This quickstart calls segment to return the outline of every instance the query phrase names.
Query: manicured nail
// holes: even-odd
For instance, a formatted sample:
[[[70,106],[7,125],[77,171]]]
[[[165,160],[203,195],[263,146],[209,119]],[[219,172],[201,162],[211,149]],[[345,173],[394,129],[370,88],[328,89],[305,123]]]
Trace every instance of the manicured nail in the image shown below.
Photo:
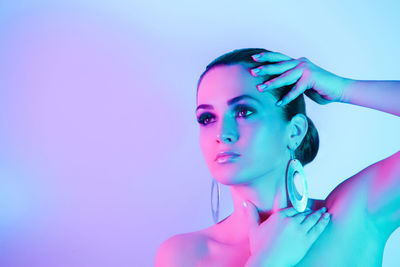
[[[323,215],[324,217],[324,219],[329,219],[330,218],[330,214],[327,212]]]
[[[282,100],[281,100],[277,102],[276,105],[279,106],[282,104]]]
[[[261,57],[261,54],[254,54],[256,55],[252,55],[253,60],[257,61],[257,59]]]
[[[251,69],[251,72],[253,76],[257,76],[257,73],[261,72],[260,71],[260,69],[256,68],[255,69]]]
[[[260,84],[262,85],[257,85],[258,90],[262,91],[268,86],[265,84]]]
[[[326,212],[326,207],[324,207],[321,209],[323,214],[324,213]]]

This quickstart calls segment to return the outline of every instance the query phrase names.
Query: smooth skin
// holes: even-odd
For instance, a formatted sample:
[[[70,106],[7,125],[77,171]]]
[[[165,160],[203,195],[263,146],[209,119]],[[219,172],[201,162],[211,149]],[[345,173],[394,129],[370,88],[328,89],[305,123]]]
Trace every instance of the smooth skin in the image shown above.
[[[276,62],[276,64],[257,67],[250,70],[251,74],[256,77],[264,75],[281,75],[256,86],[259,91],[263,92],[295,83],[295,85],[289,93],[276,103],[277,107],[285,105],[303,93],[319,104],[325,104],[336,102],[350,103],[386,111],[394,115],[400,116],[400,85],[399,81],[355,81],[338,76],[319,67],[304,57],[298,59],[294,59],[278,52],[267,52],[262,54],[253,55],[253,59],[258,62]],[[392,179],[391,185],[396,184],[396,188],[400,190],[400,177],[399,168],[394,168],[389,175]],[[382,223],[382,227],[384,227],[390,231],[399,226],[399,216],[395,216],[394,222],[388,224]],[[386,164],[391,161],[398,166],[399,160],[399,152],[385,160]],[[300,252],[295,261],[285,263],[281,266],[291,266],[297,263],[305,255]],[[312,244],[323,230],[324,226],[314,228],[321,230],[311,238],[313,242],[304,242],[307,244]],[[393,201],[400,196],[399,190],[395,193],[391,189],[392,194],[386,198]],[[386,212],[388,215],[400,210],[399,206],[396,207],[393,202],[390,206],[393,211]],[[387,92],[386,99],[383,92],[378,92],[378,85]],[[251,266],[263,266],[262,262],[258,261],[256,265],[251,264]],[[263,255],[270,254],[272,250],[265,249],[269,252]],[[386,218],[379,218],[379,221],[384,220]],[[362,91],[363,85],[365,89],[363,93]],[[263,262],[271,262],[268,259]],[[297,231],[292,237],[297,233],[302,231]],[[365,96],[366,91],[369,95]],[[355,97],[365,95],[359,98]],[[298,214],[293,217],[299,217]],[[285,259],[284,256],[279,259]],[[383,165],[382,161],[379,165]],[[295,238],[291,240],[299,240]]]
[[[259,217],[257,209],[251,202],[245,202],[245,207],[247,211],[250,229],[249,235],[250,251],[252,256],[246,264],[246,267],[271,266],[293,266],[301,260],[311,246],[321,234],[328,224],[330,218],[329,213],[325,213],[326,209],[325,207],[314,212],[309,209],[303,212],[298,213],[293,207],[286,208],[274,213],[263,223],[259,224]],[[292,253],[287,253],[288,250]]]
[[[213,104],[212,116],[207,119],[207,126],[201,126],[200,131],[201,145],[206,162],[215,178],[220,182],[230,186],[235,210],[227,219],[206,230],[224,243],[239,244],[250,242],[251,253],[246,266],[279,266],[282,259],[292,252],[283,243],[291,234],[303,240],[303,252],[308,249],[313,240],[307,242],[304,228],[296,227],[306,222],[295,219],[299,215],[280,217],[286,203],[284,191],[284,169],[289,158],[289,151],[296,148],[295,144],[303,139],[307,126],[303,117],[297,116],[285,125],[280,118],[275,99],[265,92],[281,86],[296,83],[295,87],[282,99],[284,105],[303,93],[318,103],[325,104],[334,102],[352,104],[387,112],[400,117],[400,81],[353,80],[341,77],[322,69],[305,58],[294,59],[277,52],[267,52],[256,58],[253,54],[255,61],[276,62],[273,66],[263,66],[251,69],[235,66],[218,67],[209,71],[204,77],[199,89],[198,104]],[[325,264],[343,264],[341,254],[349,252],[345,262],[361,263],[367,259],[369,264],[377,266],[385,243],[389,237],[400,225],[400,151],[367,167],[339,184],[328,196],[324,203],[331,214],[329,235],[325,236],[302,263],[306,267],[320,256],[332,259]],[[196,262],[207,255],[208,244],[198,235],[177,235],[167,240],[161,245],[156,257],[156,266],[195,266]],[[258,98],[267,109],[263,110],[252,101],[249,105],[258,110],[251,117],[242,116],[242,111],[226,108],[226,100],[243,93],[248,93]],[[227,168],[216,167],[213,158],[218,150],[232,147],[243,153],[243,158]],[[242,201],[252,202],[256,207],[259,218],[259,228],[255,227],[257,215],[243,211]],[[281,74],[268,82],[265,90],[252,91],[260,88],[262,74]],[[364,242],[366,237],[369,243],[368,254],[362,256],[366,248],[359,250],[359,242]],[[335,241],[345,240],[350,247],[337,247]],[[287,267],[299,258],[294,257],[293,261],[284,263]],[[277,231],[278,223],[286,230]],[[258,147],[269,147],[261,152]],[[248,166],[246,172],[242,172],[244,166]],[[319,225],[319,220],[314,226]]]
[[[308,91],[306,95],[319,104],[326,104],[334,102],[342,102],[343,98],[343,89],[352,81],[339,76],[338,76],[323,69],[314,64],[306,58],[302,57],[298,59],[293,59],[281,53],[275,52],[270,52],[266,53],[261,53],[258,57],[253,55],[253,59],[257,62],[276,62],[275,64],[262,66],[251,69],[251,74],[257,77],[264,75],[274,75],[281,74],[280,76],[265,82],[262,84],[257,85],[257,89],[261,92],[296,83],[290,92],[279,101],[277,103],[278,106],[282,106],[287,104],[308,89],[312,89],[312,91]]]

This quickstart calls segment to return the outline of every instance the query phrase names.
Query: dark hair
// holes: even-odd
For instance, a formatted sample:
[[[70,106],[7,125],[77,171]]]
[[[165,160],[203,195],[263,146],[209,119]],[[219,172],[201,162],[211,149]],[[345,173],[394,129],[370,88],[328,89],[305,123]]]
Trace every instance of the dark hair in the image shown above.
[[[308,123],[308,127],[307,132],[301,143],[295,151],[295,157],[304,165],[308,164],[316,157],[319,146],[319,138],[317,130],[311,119],[306,114],[305,103],[303,94],[301,94],[294,100],[282,107],[284,118],[289,121],[297,114],[303,114],[306,116]],[[263,65],[274,64],[267,62],[257,62],[252,59],[251,55],[257,54],[263,52],[272,52],[268,50],[260,48],[246,48],[242,49],[237,49],[220,56],[207,65],[206,70],[201,75],[197,84],[197,89],[196,98],[197,100],[199,85],[204,75],[212,68],[216,66],[225,65],[241,64],[242,63],[249,64],[253,68]],[[293,85],[287,85],[267,92],[271,93],[277,100],[280,99],[290,91],[293,87]],[[266,78],[263,82],[279,76],[280,75],[265,75]]]

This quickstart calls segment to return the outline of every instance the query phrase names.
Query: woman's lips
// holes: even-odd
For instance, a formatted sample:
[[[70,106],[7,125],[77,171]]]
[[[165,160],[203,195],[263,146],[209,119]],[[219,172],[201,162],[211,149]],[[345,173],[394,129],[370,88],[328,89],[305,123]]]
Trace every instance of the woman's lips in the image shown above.
[[[217,156],[215,161],[218,163],[226,163],[234,161],[234,160],[240,156],[241,155],[235,155],[229,154],[231,155],[221,155]]]
[[[240,154],[236,152],[225,150],[227,151],[221,151],[216,154],[216,156],[214,160],[216,161],[219,157],[226,156],[240,156]]]

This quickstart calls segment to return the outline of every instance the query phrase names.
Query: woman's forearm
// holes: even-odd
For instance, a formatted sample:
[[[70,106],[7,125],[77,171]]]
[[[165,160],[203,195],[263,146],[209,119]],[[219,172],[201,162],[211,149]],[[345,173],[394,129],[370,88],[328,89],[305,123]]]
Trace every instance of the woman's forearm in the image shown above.
[[[343,89],[343,93],[342,98],[340,102],[346,103],[353,104],[378,110],[392,114],[400,117],[400,81],[390,80],[358,80],[346,79],[346,85]]]

